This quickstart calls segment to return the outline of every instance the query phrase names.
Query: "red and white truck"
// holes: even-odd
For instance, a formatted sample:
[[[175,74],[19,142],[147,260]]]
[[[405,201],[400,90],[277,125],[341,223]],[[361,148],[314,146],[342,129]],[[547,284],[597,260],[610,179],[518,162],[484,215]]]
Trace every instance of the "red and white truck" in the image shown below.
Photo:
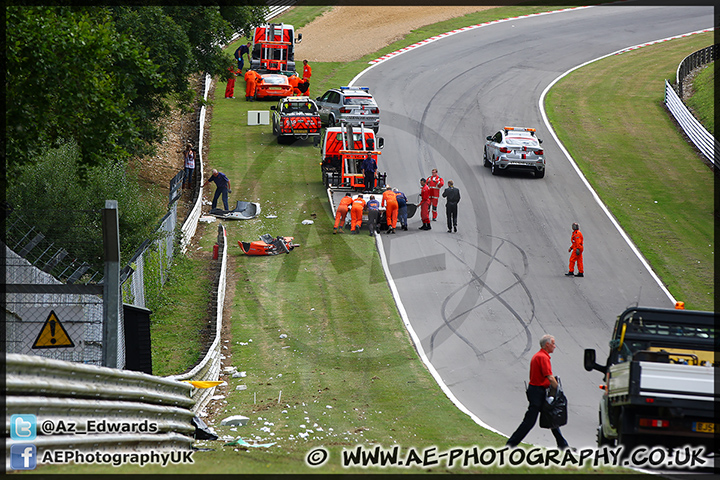
[[[253,40],[253,45],[251,53],[250,68],[261,74],[274,73],[290,75],[296,72],[294,53],[294,45],[302,41],[302,34],[298,33],[296,39],[293,25],[272,23],[259,26],[254,29]]]
[[[378,158],[384,145],[384,139],[376,136],[375,132],[371,129],[362,127],[355,127],[344,123],[339,127],[329,127],[325,131],[321,147],[321,167],[323,183],[327,188],[361,191],[385,187],[386,174],[379,173],[380,164]],[[378,163],[378,177],[374,185],[369,188],[365,187],[361,164],[369,154]]]

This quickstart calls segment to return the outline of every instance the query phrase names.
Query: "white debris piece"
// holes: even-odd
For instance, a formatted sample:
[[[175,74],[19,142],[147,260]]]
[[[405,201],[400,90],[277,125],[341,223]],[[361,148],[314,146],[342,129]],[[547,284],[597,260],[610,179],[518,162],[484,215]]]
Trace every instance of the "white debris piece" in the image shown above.
[[[304,225],[310,225],[314,223],[314,221],[312,220],[303,220],[301,223]]]
[[[221,420],[221,426],[245,426],[250,418],[240,415],[235,416],[231,416]]]
[[[278,337],[282,339],[289,337],[288,336],[287,334],[286,334],[282,334]]]
[[[236,390],[245,390],[247,389],[247,385],[238,385],[236,388]]]

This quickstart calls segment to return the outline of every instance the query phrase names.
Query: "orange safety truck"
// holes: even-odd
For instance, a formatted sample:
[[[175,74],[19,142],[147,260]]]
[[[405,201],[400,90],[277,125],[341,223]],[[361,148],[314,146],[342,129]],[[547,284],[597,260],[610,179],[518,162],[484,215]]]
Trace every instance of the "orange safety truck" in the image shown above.
[[[296,72],[294,54],[294,45],[302,41],[302,34],[298,33],[297,38],[294,38],[294,27],[288,24],[278,23],[273,23],[259,26],[254,29],[253,40],[253,46],[251,54],[250,68],[261,74],[272,73],[291,75]]]
[[[276,106],[271,106],[272,116],[272,124],[273,134],[277,136],[278,143],[289,143],[296,139],[305,140],[312,136],[315,145],[318,146],[320,142],[321,124],[317,106],[313,100],[306,96],[291,96],[280,100]]]
[[[371,188],[366,188],[361,166],[364,159],[370,154],[376,161],[379,169],[380,164],[378,158],[384,145],[384,139],[376,136],[374,131],[363,126],[357,127],[342,123],[340,127],[330,127],[325,130],[321,148],[321,167],[323,182],[326,188],[342,189],[359,191],[370,190],[384,187],[386,183],[386,173],[379,173],[375,183]]]

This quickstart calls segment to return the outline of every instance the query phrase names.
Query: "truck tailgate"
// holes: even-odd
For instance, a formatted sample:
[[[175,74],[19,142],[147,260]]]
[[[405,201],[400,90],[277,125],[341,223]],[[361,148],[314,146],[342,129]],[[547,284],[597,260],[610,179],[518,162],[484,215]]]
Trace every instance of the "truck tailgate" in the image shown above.
[[[608,394],[611,398],[627,395],[640,395],[712,402],[716,400],[714,384],[716,368],[700,366],[667,363],[645,362],[627,362],[611,366],[608,390]]]

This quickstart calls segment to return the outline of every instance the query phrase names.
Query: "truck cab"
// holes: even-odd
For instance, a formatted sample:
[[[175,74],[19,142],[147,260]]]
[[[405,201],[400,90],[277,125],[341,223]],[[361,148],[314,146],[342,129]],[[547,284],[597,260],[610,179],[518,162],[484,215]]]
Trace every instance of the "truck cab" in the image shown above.
[[[323,182],[326,188],[334,187],[341,188],[348,188],[354,190],[370,190],[365,188],[361,165],[364,159],[369,155],[377,161],[379,173],[380,164],[378,158],[384,145],[384,139],[376,136],[372,129],[361,127],[357,129],[343,123],[340,127],[329,127],[325,131],[321,146],[321,167]],[[379,174],[375,184],[371,188],[382,188],[385,184],[386,174]]]
[[[251,53],[250,68],[261,74],[274,73],[278,74],[291,75],[296,72],[294,53],[294,45],[302,41],[302,34],[298,33],[296,39],[293,25],[280,23],[278,24],[272,23],[254,28],[253,41],[253,47]]]
[[[618,444],[630,449],[639,445],[679,446],[686,444],[704,445],[709,449],[718,449],[713,440],[716,424],[714,408],[720,398],[714,386],[717,369],[714,312],[642,307],[629,308],[618,317],[609,345],[610,349],[604,366],[597,363],[595,349],[585,349],[584,366],[587,371],[596,370],[604,374],[603,394],[600,402],[597,438],[598,446]]]

